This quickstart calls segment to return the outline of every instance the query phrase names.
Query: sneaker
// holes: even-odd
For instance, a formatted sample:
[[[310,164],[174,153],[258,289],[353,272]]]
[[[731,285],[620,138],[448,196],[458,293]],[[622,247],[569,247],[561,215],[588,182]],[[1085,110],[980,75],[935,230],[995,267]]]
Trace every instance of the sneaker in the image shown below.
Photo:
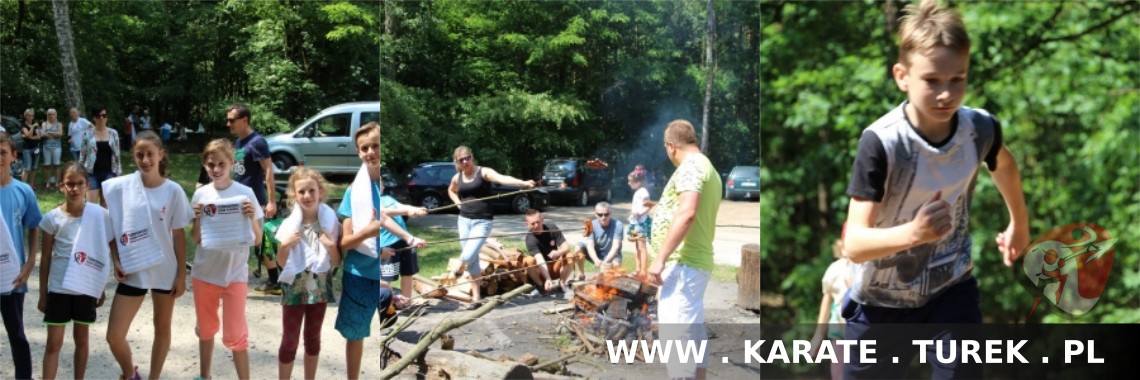
[[[261,283],[253,289],[258,292],[263,294],[278,295],[282,295],[282,290],[279,284]]]

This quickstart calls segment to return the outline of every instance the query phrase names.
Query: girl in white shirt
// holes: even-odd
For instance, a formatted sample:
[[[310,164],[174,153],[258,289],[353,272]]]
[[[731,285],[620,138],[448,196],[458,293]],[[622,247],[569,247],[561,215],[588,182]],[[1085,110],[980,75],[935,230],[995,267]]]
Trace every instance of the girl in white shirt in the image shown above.
[[[645,185],[647,171],[639,164],[627,177],[629,186],[634,192],[631,208],[631,213],[628,219],[628,228],[627,235],[629,240],[635,242],[636,252],[636,267],[637,275],[641,276],[645,274],[649,263],[646,243],[649,238],[650,233],[651,219],[647,216],[654,204]]]
[[[110,179],[103,183],[103,194],[112,217],[111,227],[118,238],[119,253],[112,256],[115,264],[115,276],[119,283],[112,303],[107,330],[107,343],[121,370],[123,379],[142,379],[133,361],[130,345],[126,336],[146,294],[152,292],[154,337],[150,358],[149,378],[160,378],[171,343],[171,326],[175,300],[186,291],[186,246],[184,229],[191,221],[192,212],[183,189],[176,183],[164,177],[167,161],[161,139],[154,132],[142,132],[132,143],[132,154],[138,172]],[[153,239],[161,257],[157,264],[128,273],[123,270],[123,258],[128,242],[135,244],[144,239]],[[148,216],[153,228],[136,231],[126,231],[125,217]]]
[[[85,218],[96,218],[94,222],[104,226],[111,226],[110,217],[105,208],[86,202],[87,172],[80,162],[73,161],[66,165],[60,178],[59,188],[65,197],[65,203],[49,211],[42,220],[39,226],[43,233],[43,251],[40,266],[40,297],[37,309],[43,313],[48,333],[43,358],[42,379],[56,379],[60,352],[64,342],[68,322],[73,325],[73,336],[75,344],[73,378],[83,380],[87,364],[89,328],[96,320],[96,308],[103,304],[105,296],[95,297],[89,294],[102,293],[108,276],[100,269],[110,264],[111,252],[115,250],[114,237],[110,228],[95,228],[91,231],[84,231],[83,240],[90,242],[98,242],[98,246],[76,242]],[[65,277],[71,265],[85,266],[74,271],[91,270],[101,273],[101,280],[96,280],[82,290],[78,290],[70,283],[65,284]]]
[[[221,327],[223,344],[232,351],[237,378],[249,379],[248,329],[245,312],[246,296],[248,289],[248,252],[254,242],[260,241],[262,234],[261,221],[264,215],[251,188],[233,181],[231,176],[235,154],[232,143],[224,139],[216,139],[208,143],[203,153],[203,166],[211,180],[210,184],[197,188],[191,201],[194,212],[193,238],[197,246],[193,263],[192,281],[197,322],[196,331],[199,338],[199,379],[209,379],[212,365],[214,337]],[[220,206],[214,202],[240,197],[240,213],[248,222],[250,233],[249,245],[236,245],[226,248],[209,249],[203,246],[203,224],[211,219],[224,217],[227,206]],[[218,315],[219,308],[222,312],[221,321]]]

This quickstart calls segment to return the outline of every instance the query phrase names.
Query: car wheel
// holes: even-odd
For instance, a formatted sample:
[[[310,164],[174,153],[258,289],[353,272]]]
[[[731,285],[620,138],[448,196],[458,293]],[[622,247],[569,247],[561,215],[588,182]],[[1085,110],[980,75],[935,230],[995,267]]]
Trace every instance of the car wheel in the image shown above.
[[[440,207],[442,204],[442,199],[439,195],[432,193],[428,193],[423,196],[420,203],[422,207],[429,209],[434,209]]]
[[[283,171],[288,169],[296,165],[297,161],[290,155],[286,153],[279,153],[281,152],[272,154],[271,158],[272,162],[278,169]]]
[[[511,202],[512,211],[519,214],[523,214],[527,212],[531,207],[531,202],[530,198],[523,194],[519,194],[514,197]]]
[[[584,189],[580,191],[578,202],[579,207],[580,206],[587,206],[588,204],[588,192]]]

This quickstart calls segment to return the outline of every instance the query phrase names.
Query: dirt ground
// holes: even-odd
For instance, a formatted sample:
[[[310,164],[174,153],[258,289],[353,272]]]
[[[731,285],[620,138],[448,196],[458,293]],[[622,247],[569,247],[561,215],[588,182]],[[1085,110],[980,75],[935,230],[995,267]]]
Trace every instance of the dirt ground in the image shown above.
[[[476,350],[490,357],[506,356],[515,358],[530,352],[545,361],[562,356],[554,342],[560,317],[541,312],[566,301],[560,298],[542,297],[520,297],[453,333],[458,351]],[[278,346],[280,342],[281,311],[278,296],[262,296],[251,292],[246,305],[250,347],[251,371],[255,379],[276,378]],[[192,378],[198,374],[198,340],[194,332],[195,321],[192,290],[176,301],[172,344],[162,374],[163,378]],[[739,245],[759,241],[759,205],[753,202],[723,202],[718,221],[717,261],[729,263],[733,255],[739,263]],[[759,328],[759,315],[735,307],[737,284],[710,282],[705,296],[706,314],[710,332],[725,337],[724,329]],[[665,377],[664,365],[657,364],[612,364],[604,357],[586,357],[568,367],[577,376],[612,379]],[[111,299],[107,303],[98,310],[97,322],[90,327],[90,354],[86,376],[92,379],[115,379],[120,371],[104,341]],[[345,369],[344,340],[334,328],[337,305],[331,304],[323,324],[318,378],[343,378]],[[40,313],[36,308],[39,298],[38,269],[29,281],[30,290],[24,302],[25,332],[31,342],[35,377],[41,377],[43,355],[47,332]],[[152,303],[148,300],[142,305],[128,336],[136,364],[144,378],[148,372],[153,332],[151,327]],[[444,318],[454,318],[463,315],[454,311],[460,304],[450,301],[432,301],[429,312],[400,336],[402,340],[415,341]],[[373,319],[372,336],[366,339],[362,378],[374,378],[381,372],[381,364],[377,357],[380,335],[380,324]],[[213,376],[220,379],[236,377],[229,351],[221,344],[219,333],[213,355]],[[555,207],[545,213],[551,220],[580,223],[592,212],[591,208]],[[74,344],[69,327],[60,358],[59,378],[73,377],[72,367]],[[12,378],[11,354],[5,333],[0,332],[0,378]],[[495,232],[522,231],[522,216],[504,216],[496,219]],[[728,366],[711,369],[709,374],[719,378],[753,374],[745,368]],[[710,358],[727,355],[738,359],[743,348],[735,345],[711,350]],[[443,215],[436,223],[455,228],[455,215]],[[302,378],[302,366],[298,361],[293,371],[293,378]],[[628,212],[627,203],[613,206],[616,214]],[[108,284],[107,293],[113,295],[114,284]],[[731,341],[719,337],[711,341],[714,348],[718,340]]]

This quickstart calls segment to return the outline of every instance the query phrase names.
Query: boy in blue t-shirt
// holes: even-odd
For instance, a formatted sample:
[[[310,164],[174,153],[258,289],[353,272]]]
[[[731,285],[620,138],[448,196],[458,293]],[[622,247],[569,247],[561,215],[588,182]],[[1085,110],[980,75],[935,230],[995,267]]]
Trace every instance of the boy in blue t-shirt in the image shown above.
[[[352,189],[347,190],[337,213],[345,217],[342,232],[341,245],[346,251],[343,262],[342,291],[335,327],[346,339],[347,378],[355,379],[359,376],[363,350],[363,339],[370,336],[372,316],[379,310],[387,311],[393,300],[391,285],[381,278],[381,260],[395,255],[394,249],[380,244],[382,231],[389,231],[413,247],[424,247],[424,241],[413,236],[386,214],[381,205],[379,146],[380,128],[378,123],[372,122],[361,127],[354,138],[358,155],[364,163],[370,178],[372,210],[353,210],[352,205]],[[354,229],[352,214],[360,212],[376,212],[376,218],[363,228]],[[377,239],[378,252],[369,255],[362,252],[366,246],[362,243],[368,239]],[[380,319],[390,317],[381,312]]]
[[[36,263],[37,245],[37,228],[42,218],[35,195],[30,187],[12,176],[11,165],[16,158],[15,146],[8,134],[0,130],[0,215],[8,229],[0,232],[0,238],[11,243],[0,241],[0,255],[14,255],[15,257],[0,257],[0,260],[12,260],[21,267],[16,278],[0,278],[0,311],[11,348],[15,379],[31,379],[33,369],[30,345],[24,333],[23,315],[24,299],[28,289],[26,283]],[[27,247],[27,258],[23,255]],[[10,247],[15,252],[8,252]],[[27,238],[25,246],[25,232]]]
[[[969,209],[979,168],[984,162],[1009,211],[1010,224],[996,239],[1006,265],[1011,266],[1029,242],[1028,217],[1016,162],[1002,142],[1000,124],[985,111],[960,106],[966,90],[970,40],[958,13],[938,7],[933,0],[925,0],[919,5],[907,5],[900,27],[899,62],[893,66],[893,75],[899,89],[907,93],[907,100],[868,127],[861,137],[847,194],[851,195],[844,246],[852,263],[851,286],[844,301],[841,315],[847,320],[845,339],[878,339],[879,356],[902,358],[907,364],[915,353],[910,341],[875,328],[877,324],[898,323],[932,324],[934,336],[914,339],[951,339],[955,336],[949,325],[981,323],[980,294],[972,273]],[[847,363],[843,378],[905,378],[907,366],[881,361],[877,364]],[[935,364],[933,377],[975,378],[981,376],[980,364]],[[934,355],[934,346],[928,346],[928,355]]]

